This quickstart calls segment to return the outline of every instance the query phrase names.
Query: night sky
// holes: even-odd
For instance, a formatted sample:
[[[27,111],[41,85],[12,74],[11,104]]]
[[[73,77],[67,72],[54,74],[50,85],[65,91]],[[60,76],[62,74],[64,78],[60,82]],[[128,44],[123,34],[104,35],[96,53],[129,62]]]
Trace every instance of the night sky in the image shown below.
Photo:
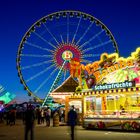
[[[99,0],[1,0],[0,3],[0,49],[1,47],[0,54],[0,84],[4,86],[6,89],[8,91],[15,94],[18,101],[23,101],[28,99],[27,93],[23,90],[23,86],[20,84],[18,76],[17,77],[16,62],[17,50],[22,38],[26,32],[30,27],[33,24],[42,17],[54,12],[65,10],[72,10],[81,11],[90,14],[95,17],[101,21],[107,26],[114,36],[119,48],[120,56],[127,57],[131,54],[132,51],[135,51],[138,46],[140,46],[140,8],[140,4],[139,0],[129,0],[125,1],[121,0],[105,0],[107,1]]]

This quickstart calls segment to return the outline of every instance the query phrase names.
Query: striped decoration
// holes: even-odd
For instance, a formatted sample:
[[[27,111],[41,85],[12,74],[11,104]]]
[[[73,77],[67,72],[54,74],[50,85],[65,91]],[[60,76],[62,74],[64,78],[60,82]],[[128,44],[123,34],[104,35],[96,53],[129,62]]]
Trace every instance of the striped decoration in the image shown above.
[[[127,92],[136,91],[140,91],[140,87],[134,87],[132,88],[119,89],[115,89],[111,90],[113,89],[109,90],[96,91],[82,92],[77,92],[73,93],[72,97],[73,96],[83,96],[92,95],[96,95],[101,94],[99,95],[106,94],[115,93],[113,94],[118,93],[122,92],[120,93]]]

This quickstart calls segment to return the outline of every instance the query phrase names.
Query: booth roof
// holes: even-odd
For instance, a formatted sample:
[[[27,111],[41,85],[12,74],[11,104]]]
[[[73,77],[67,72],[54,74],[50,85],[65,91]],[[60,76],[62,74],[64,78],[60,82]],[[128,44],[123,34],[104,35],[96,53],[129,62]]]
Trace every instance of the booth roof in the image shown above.
[[[52,91],[52,93],[55,92],[75,92],[77,85],[78,87],[78,82],[75,80],[70,76],[61,84],[61,85]]]

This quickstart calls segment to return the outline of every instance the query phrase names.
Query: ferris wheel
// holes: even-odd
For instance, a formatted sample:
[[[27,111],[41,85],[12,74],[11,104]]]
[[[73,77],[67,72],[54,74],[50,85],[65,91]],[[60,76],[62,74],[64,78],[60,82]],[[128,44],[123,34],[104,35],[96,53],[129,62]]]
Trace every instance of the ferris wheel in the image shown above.
[[[33,96],[40,101],[44,100],[51,91],[60,85],[63,81],[67,79],[69,75],[69,62],[70,58],[77,58],[82,62],[80,63],[86,64],[91,63],[99,59],[101,54],[105,52],[111,54],[109,53],[117,52],[118,54],[118,49],[117,44],[112,34],[108,28],[99,20],[91,15],[78,11],[61,11],[54,13],[50,14],[40,19],[31,26],[25,34],[22,39],[19,46],[17,56],[17,66],[18,74],[20,81],[23,85],[25,90],[27,90],[28,94]]]

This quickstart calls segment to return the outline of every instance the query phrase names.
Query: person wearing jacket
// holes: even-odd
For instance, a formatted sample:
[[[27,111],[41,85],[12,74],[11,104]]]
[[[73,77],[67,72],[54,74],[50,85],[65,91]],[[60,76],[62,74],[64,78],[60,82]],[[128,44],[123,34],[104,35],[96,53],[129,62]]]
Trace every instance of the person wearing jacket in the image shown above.
[[[71,128],[71,140],[74,140],[74,129],[77,122],[77,114],[75,110],[74,111],[74,106],[71,106],[71,108],[69,112],[68,113],[68,124]]]
[[[25,135],[24,139],[27,140],[28,140],[28,134],[30,131],[30,140],[34,140],[34,125],[35,115],[33,107],[30,103],[28,106],[27,104],[27,110],[25,112],[25,121],[24,119],[25,123],[24,122],[25,126]]]

